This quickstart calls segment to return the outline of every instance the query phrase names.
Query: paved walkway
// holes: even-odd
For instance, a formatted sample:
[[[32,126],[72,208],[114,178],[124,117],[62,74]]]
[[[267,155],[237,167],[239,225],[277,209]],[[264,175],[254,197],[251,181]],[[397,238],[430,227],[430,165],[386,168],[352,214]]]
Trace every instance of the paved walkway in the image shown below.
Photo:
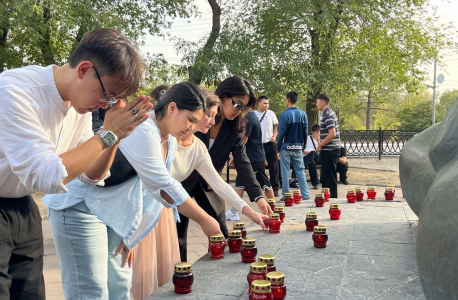
[[[43,219],[43,229],[45,249],[44,272],[46,287],[47,300],[63,300],[60,270],[55,248],[51,233],[50,226],[48,220]],[[188,236],[188,258],[192,264],[207,253],[207,246],[208,240],[200,228],[196,223],[191,221]],[[413,231],[416,227],[417,219],[416,215],[412,212],[405,201],[402,201],[402,206],[398,206],[394,209],[389,207],[384,208],[383,201],[376,210],[380,211],[388,222],[391,218],[391,213],[397,216],[405,215],[405,220],[403,221],[407,226],[402,228],[409,231],[398,232],[403,236],[407,233]],[[339,197],[345,198],[346,189],[357,187],[354,185],[343,186],[339,184]],[[412,255],[409,259],[409,264],[414,265],[416,271],[416,264],[414,256],[414,250]],[[248,225],[252,222],[242,214],[240,219]],[[245,199],[253,209],[257,210],[256,204],[249,202],[245,194]],[[384,250],[371,246],[372,251],[380,253],[386,250]],[[414,249],[414,238],[410,238],[409,243],[409,247]],[[386,251],[394,251],[393,253],[397,253],[395,248],[388,247]],[[390,262],[390,256],[384,263],[390,265],[396,261]],[[311,190],[311,196],[313,200],[316,190]],[[395,194],[402,195],[401,189],[397,189]],[[377,188],[380,196],[383,192],[383,188]],[[370,210],[366,210],[367,214],[371,214]],[[232,228],[232,224],[228,224],[228,228]],[[377,279],[376,282],[377,283],[384,279]],[[356,220],[354,225],[358,225],[358,220]],[[362,219],[366,220],[370,215]],[[381,224],[384,221],[379,220]],[[363,299],[370,299],[368,298],[360,298]],[[402,299],[400,298],[392,298],[395,299]],[[367,202],[363,202],[365,205]]]

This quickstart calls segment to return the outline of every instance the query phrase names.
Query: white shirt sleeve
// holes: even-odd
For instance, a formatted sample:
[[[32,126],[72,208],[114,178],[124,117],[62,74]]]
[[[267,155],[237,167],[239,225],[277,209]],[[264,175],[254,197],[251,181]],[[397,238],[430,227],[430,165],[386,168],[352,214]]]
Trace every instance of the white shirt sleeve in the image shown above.
[[[16,88],[2,88],[0,91],[0,97],[2,105],[2,112],[0,115],[0,123],[2,127],[0,131],[0,148],[8,161],[12,171],[16,175],[27,190],[32,192],[41,191],[47,194],[63,193],[68,191],[63,182],[68,175],[62,160],[56,153],[56,148],[54,143],[49,140],[43,127],[40,122],[39,107],[34,107],[34,101],[23,90]]]
[[[179,181],[173,178],[164,163],[162,156],[160,138],[159,134],[152,124],[153,120],[148,120],[136,128],[130,135],[122,140],[119,147],[126,158],[136,171],[143,183],[154,198],[159,201],[167,208],[174,207],[182,204],[189,196]],[[168,194],[176,202],[172,205],[163,199],[160,194],[162,190]],[[167,150],[175,155],[176,150],[169,149]],[[177,147],[175,142],[174,147]]]
[[[272,118],[273,124],[278,124],[278,120],[275,113],[273,111],[269,111],[271,112],[271,116]]]
[[[206,181],[215,192],[219,196],[226,202],[239,211],[242,212],[243,208],[248,204],[240,198],[240,197],[229,184],[226,183],[217,172],[214,167],[209,154],[206,150],[205,157],[196,169],[199,173]]]

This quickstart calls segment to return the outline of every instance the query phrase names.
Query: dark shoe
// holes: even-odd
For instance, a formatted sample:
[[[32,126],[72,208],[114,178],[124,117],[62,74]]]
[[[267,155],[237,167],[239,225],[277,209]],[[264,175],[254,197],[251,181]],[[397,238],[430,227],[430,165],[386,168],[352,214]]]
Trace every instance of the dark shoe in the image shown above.
[[[343,181],[341,181],[342,184],[347,185],[350,183],[346,180]]]
[[[319,190],[318,189],[317,185],[313,185],[313,189],[315,190]]]
[[[274,195],[275,197],[279,197],[279,193],[278,190],[274,190]]]
[[[290,183],[290,187],[293,188],[299,188],[297,180],[292,181]]]
[[[282,198],[284,197],[280,198],[279,202],[280,200],[280,202],[284,202],[284,198]]]

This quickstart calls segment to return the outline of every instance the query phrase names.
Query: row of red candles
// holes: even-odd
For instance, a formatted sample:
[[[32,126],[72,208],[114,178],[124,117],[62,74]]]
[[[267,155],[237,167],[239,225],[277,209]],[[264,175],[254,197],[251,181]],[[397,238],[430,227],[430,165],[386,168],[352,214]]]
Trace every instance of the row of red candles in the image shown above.
[[[246,230],[243,222],[236,222],[234,225],[234,230],[229,231],[228,246],[229,244],[229,252],[236,253],[240,252],[242,257],[242,262],[251,262],[250,271],[247,277],[250,293],[250,300],[254,299],[259,300],[263,299],[282,300],[286,295],[286,287],[284,283],[284,274],[280,272],[276,272],[273,255],[260,255],[259,262],[255,263],[257,253],[256,240],[250,237],[246,237]],[[188,293],[192,291],[193,275],[191,269],[191,264],[186,262],[182,262],[175,265],[175,273],[173,279],[176,293]],[[314,212],[308,212],[305,222],[307,231],[314,231],[312,237],[315,247],[320,248],[325,248],[328,238],[326,231],[326,226],[318,224],[317,214]],[[270,219],[268,225],[270,233],[279,233],[281,224],[284,222],[285,214],[283,206],[275,206],[275,199],[270,199],[269,204],[273,211],[277,212],[270,215]],[[224,250],[226,244],[222,235],[216,235],[210,237],[209,249],[211,258],[216,259],[224,258]],[[356,194],[354,189],[347,190],[347,201],[350,203],[363,200],[362,188],[356,188]],[[301,196],[299,191],[294,191],[294,193],[285,193],[285,206],[292,206],[291,203],[300,204]],[[329,189],[324,188],[322,193],[317,193],[315,201],[317,207],[324,207],[324,202],[329,201]],[[331,220],[336,220],[340,219],[341,212],[339,203],[331,203],[329,211]],[[395,191],[393,186],[387,186],[385,193],[386,200],[393,200]],[[369,199],[375,199],[376,192],[374,187],[369,187],[367,193]]]

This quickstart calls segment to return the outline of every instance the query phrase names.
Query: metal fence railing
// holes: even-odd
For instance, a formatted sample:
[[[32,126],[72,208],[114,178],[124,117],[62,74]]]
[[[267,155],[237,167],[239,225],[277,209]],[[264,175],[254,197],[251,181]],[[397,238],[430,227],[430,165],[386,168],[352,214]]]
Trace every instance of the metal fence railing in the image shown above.
[[[347,149],[347,156],[378,156],[380,160],[382,155],[400,155],[403,147],[408,141],[420,131],[385,130],[380,129],[378,130],[340,130],[341,143]]]

